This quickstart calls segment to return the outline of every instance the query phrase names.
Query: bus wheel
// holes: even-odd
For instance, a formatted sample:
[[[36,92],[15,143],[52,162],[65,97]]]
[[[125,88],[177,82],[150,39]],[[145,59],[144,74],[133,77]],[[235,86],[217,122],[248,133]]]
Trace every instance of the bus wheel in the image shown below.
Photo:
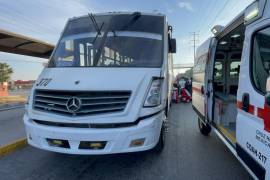
[[[198,126],[201,133],[202,134],[205,136],[208,136],[211,131],[211,126],[207,124],[206,126],[202,121],[203,120],[200,120],[199,116],[198,118]]]
[[[164,123],[163,123],[160,134],[158,143],[157,144],[152,150],[154,151],[152,152],[158,153],[158,154],[162,152],[164,148],[165,142],[165,127]]]

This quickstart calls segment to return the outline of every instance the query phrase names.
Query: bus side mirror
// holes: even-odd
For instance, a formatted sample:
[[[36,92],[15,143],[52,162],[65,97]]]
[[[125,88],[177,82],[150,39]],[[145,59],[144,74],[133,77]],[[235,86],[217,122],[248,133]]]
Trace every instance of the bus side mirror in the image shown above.
[[[176,39],[173,38],[169,40],[169,53],[176,53]]]

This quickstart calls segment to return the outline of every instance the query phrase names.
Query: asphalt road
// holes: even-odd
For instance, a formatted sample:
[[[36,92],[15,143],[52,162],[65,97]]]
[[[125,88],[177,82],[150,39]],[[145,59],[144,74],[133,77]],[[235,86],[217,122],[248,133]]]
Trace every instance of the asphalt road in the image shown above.
[[[196,116],[193,112],[190,104],[182,104],[178,105],[173,105],[170,115],[170,125],[166,139],[166,146],[162,154],[158,155],[150,152],[99,156],[84,156],[59,154],[36,149],[31,147],[27,147],[21,150],[19,150],[0,159],[0,180],[27,179],[31,180],[56,179],[93,179],[97,180],[104,179],[152,179],[156,180],[163,179],[169,180],[180,179],[222,179],[226,180],[241,179],[251,179],[247,172],[221,141],[212,133],[210,137],[205,137],[200,134],[197,128]]]
[[[10,110],[0,111],[0,146],[2,146],[17,140],[26,136],[23,124],[23,120],[22,119],[24,112],[24,108],[17,108],[19,109],[14,109]]]

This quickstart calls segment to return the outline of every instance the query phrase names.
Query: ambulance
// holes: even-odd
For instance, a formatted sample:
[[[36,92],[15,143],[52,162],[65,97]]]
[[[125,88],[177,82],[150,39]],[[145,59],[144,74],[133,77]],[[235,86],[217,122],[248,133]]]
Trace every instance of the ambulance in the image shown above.
[[[49,151],[72,154],[107,154],[143,151],[152,149],[156,152],[161,152],[165,142],[165,126],[171,98],[173,75],[173,64],[172,55],[176,50],[176,41],[172,36],[172,28],[168,23],[165,15],[156,13],[129,12],[131,13],[112,12],[106,13],[90,14],[69,19],[59,40],[50,58],[48,65],[41,73],[32,90],[23,120],[25,125],[28,143],[35,147]]]
[[[270,75],[270,0],[257,0],[250,5],[225,27],[217,25],[211,30],[214,36],[205,41],[197,50],[194,66],[193,82],[192,86],[193,92],[193,108],[198,116],[198,126],[201,133],[206,136],[213,130],[255,179],[270,179]]]

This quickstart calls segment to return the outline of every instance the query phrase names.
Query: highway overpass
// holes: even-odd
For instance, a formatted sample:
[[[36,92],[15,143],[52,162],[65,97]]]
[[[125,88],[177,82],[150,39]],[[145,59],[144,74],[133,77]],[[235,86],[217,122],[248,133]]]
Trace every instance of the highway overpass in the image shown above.
[[[193,68],[194,64],[192,63],[188,63],[186,64],[174,64],[174,69],[180,69]]]

